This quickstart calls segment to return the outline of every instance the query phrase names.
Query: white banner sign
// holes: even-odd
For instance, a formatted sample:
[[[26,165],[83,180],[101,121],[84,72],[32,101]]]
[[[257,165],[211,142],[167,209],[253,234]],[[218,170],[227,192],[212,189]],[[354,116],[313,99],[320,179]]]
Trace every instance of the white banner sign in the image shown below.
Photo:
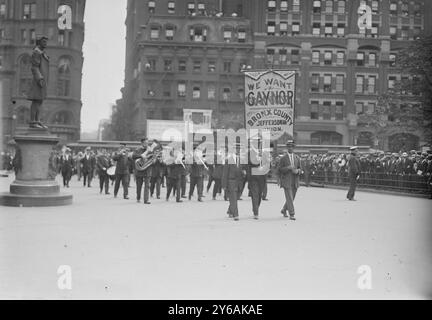
[[[277,140],[285,134],[287,134],[289,139],[293,138],[294,111],[295,97],[295,71],[277,70],[269,70],[265,71],[245,72],[245,111],[246,129],[254,129],[269,130],[271,134],[271,140]]]

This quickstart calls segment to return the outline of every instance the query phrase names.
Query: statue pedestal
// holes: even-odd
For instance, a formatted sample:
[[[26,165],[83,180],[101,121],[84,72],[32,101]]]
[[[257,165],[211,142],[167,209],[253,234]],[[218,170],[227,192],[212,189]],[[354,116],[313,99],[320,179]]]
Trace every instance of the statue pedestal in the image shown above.
[[[38,207],[68,205],[72,203],[72,195],[60,193],[60,187],[55,179],[57,174],[56,169],[53,148],[58,142],[59,138],[50,134],[46,129],[29,128],[21,134],[14,137],[17,145],[17,156],[19,169],[15,180],[10,186],[10,193],[0,193],[0,205],[7,206]]]

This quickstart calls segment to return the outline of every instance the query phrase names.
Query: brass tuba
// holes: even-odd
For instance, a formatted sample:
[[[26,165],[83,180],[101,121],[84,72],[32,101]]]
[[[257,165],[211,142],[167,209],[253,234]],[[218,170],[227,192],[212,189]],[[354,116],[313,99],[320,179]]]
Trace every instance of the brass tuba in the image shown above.
[[[152,144],[143,154],[141,157],[135,160],[135,169],[138,171],[143,171],[147,169],[153,164],[155,163],[158,158],[161,151],[159,150],[158,149],[155,153],[154,150],[157,146],[157,144]]]

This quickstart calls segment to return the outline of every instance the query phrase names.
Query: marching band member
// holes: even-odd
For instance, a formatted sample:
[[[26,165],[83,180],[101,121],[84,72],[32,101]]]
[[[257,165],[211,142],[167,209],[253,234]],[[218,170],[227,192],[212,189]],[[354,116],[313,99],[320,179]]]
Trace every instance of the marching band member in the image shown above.
[[[109,191],[109,176],[107,172],[107,171],[110,167],[110,160],[106,151],[104,150],[98,150],[98,154],[96,159],[96,163],[98,174],[99,180],[100,194],[102,194],[104,187],[105,189],[105,194],[110,194]]]
[[[288,217],[287,210],[289,214],[290,220],[296,220],[295,215],[295,210],[293,202],[295,198],[299,184],[299,177],[302,171],[301,168],[300,158],[294,154],[293,150],[295,145],[293,140],[289,140],[286,145],[287,145],[287,151],[285,155],[280,159],[278,167],[279,181],[280,187],[284,189],[285,199],[285,203],[281,211],[284,217]]]
[[[115,177],[114,194],[114,198],[116,198],[120,187],[120,182],[122,183],[123,191],[123,195],[124,199],[129,199],[128,194],[129,161],[128,156],[128,151],[125,143],[122,143],[119,149],[119,151],[113,154],[112,158],[116,163]]]
[[[247,177],[248,187],[250,194],[252,202],[252,208],[254,219],[258,219],[259,212],[259,208],[261,201],[265,199],[264,194],[266,190],[266,178],[267,174],[264,170],[263,166],[259,164],[253,164],[250,158],[247,167]],[[261,163],[262,158],[262,154],[256,154],[257,158]],[[254,174],[254,168],[259,171],[258,174]]]
[[[161,155],[162,150],[162,146],[160,144],[156,139],[152,142],[158,146],[153,151],[154,153],[155,161],[153,165],[152,166],[150,184],[150,196],[153,197],[154,191],[156,187],[156,195],[157,199],[160,199],[161,186],[161,182],[163,178],[164,170],[165,170]]]
[[[171,154],[175,159],[170,162],[166,163],[167,165],[167,188],[166,201],[169,201],[169,199],[171,192],[175,193],[176,198],[176,202],[178,203],[182,202],[181,197],[181,176],[185,169],[185,167],[182,161],[183,155],[180,151],[176,156],[171,151]]]
[[[198,197],[198,201],[200,202],[204,201],[202,199],[203,196],[204,172],[206,166],[204,161],[203,158],[202,151],[200,150],[196,150],[195,153],[196,153],[196,157],[199,159],[197,163],[194,158],[194,161],[190,168],[190,180],[189,195],[189,199],[190,201],[194,192],[195,186],[197,187]]]
[[[93,176],[94,168],[95,170],[96,161],[94,157],[91,153],[91,148],[88,146],[85,150],[84,156],[81,160],[82,167],[83,181],[83,186],[85,187],[87,181],[87,186],[91,188],[91,183]]]
[[[144,183],[144,197],[143,195],[144,204],[150,204],[149,200],[150,186],[150,180],[152,173],[152,169],[150,165],[147,169],[143,170],[136,170],[135,176],[136,178],[136,182],[137,202],[140,202],[141,196],[141,191]],[[153,143],[152,147],[149,147],[147,138],[143,138],[141,141],[141,146],[136,149],[133,154],[132,157],[133,160],[136,161],[140,159],[144,160],[144,162],[149,160],[152,155],[153,149],[155,146]]]

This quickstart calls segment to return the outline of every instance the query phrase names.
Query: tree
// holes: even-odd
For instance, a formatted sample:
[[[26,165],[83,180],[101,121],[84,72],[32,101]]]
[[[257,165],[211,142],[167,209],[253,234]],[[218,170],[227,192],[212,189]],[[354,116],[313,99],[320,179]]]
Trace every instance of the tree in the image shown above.
[[[127,109],[121,102],[122,101],[117,101],[117,104],[112,106],[112,113],[110,118],[110,122],[104,124],[103,136],[103,140],[107,140],[126,141],[131,140],[132,135],[130,123],[129,122],[131,118]]]
[[[378,140],[382,142],[393,133],[405,133],[409,134],[421,131],[423,139],[426,143],[431,144],[432,140],[432,43],[432,37],[425,37],[418,40],[413,41],[411,45],[405,48],[398,53],[395,63],[399,72],[402,76],[400,81],[395,81],[393,87],[379,96],[377,106],[373,112],[359,115],[359,124],[373,129]]]

